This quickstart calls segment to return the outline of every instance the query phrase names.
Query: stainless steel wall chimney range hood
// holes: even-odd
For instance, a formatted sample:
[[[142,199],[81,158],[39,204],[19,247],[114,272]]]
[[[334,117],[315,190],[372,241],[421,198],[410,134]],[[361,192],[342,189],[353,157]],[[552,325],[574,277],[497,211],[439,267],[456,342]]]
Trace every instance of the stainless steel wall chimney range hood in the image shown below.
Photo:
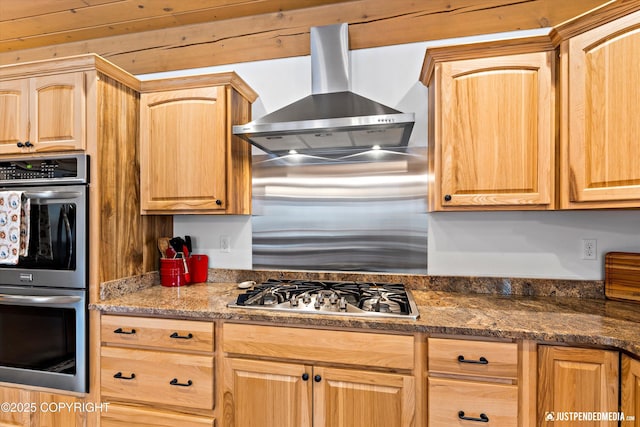
[[[351,92],[349,81],[348,24],[337,24],[311,28],[312,94],[285,107],[244,125],[233,126],[233,133],[268,153],[278,156],[294,153],[317,155],[331,155],[366,151],[374,148],[401,149],[407,146],[414,122],[414,113],[404,113]]]

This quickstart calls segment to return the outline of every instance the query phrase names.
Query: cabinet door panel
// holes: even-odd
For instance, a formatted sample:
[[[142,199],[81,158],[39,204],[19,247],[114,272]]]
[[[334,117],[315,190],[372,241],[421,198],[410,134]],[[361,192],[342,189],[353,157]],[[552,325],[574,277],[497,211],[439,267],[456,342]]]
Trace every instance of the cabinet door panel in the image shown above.
[[[450,426],[481,425],[488,427],[518,427],[518,387],[514,385],[488,383],[439,378],[429,378],[429,426]],[[486,421],[462,420],[461,417],[473,418],[482,420],[483,415]]]
[[[29,95],[28,97],[29,84],[28,79],[0,82],[0,120],[2,120],[0,127],[0,154],[15,152],[21,152],[16,144],[19,142],[25,143],[28,139],[29,107]]]
[[[225,362],[224,395],[224,425],[230,427],[311,427],[311,368],[298,364],[294,364],[227,358]],[[310,376],[306,381],[301,378],[305,373]]]
[[[618,366],[619,356],[617,352],[604,350],[548,346],[539,346],[539,353],[538,416],[541,426],[570,427],[574,425],[575,421],[548,418],[550,413],[567,412],[616,412],[618,408],[618,383],[619,377]],[[579,425],[598,427],[613,426],[614,422],[598,421],[585,421]]]
[[[629,420],[625,420],[621,424],[622,427],[640,427],[640,361],[631,358],[623,354],[622,359],[622,371],[621,410]]]
[[[156,347],[173,350],[214,352],[214,341],[213,322],[186,320],[166,319],[110,315],[102,315],[101,320],[101,338],[103,342],[115,345],[130,345]]]
[[[640,30],[637,25],[640,14],[636,13],[634,18],[628,17],[607,24],[572,38],[568,42],[568,65],[565,80],[568,87],[568,99],[564,100],[567,119],[568,132],[564,135],[563,149],[568,157],[568,169],[563,179],[568,181],[565,185],[563,207],[625,207],[640,206],[640,147],[637,142],[640,137],[640,119],[637,113],[637,101],[640,97],[640,76],[637,65],[640,61]]]
[[[428,359],[429,371],[459,375],[468,375],[495,378],[501,378],[516,379],[518,374],[518,347],[517,343],[492,342],[451,339],[429,338]],[[459,360],[460,355],[465,360],[477,361],[482,359],[486,360],[487,364],[469,363],[464,363]]]
[[[143,210],[224,210],[226,206],[226,143],[227,137],[225,92],[224,87],[207,87],[202,88],[143,94],[141,104],[141,194]]]
[[[35,151],[51,151],[65,149],[85,149],[85,105],[84,72],[73,73],[33,78],[31,82],[30,117],[31,141],[34,145]]]
[[[439,107],[441,116],[440,136],[435,144],[441,158],[436,167],[440,167],[440,194],[439,201],[443,208],[514,205],[524,208],[531,204],[548,209],[553,199],[553,175],[552,171],[554,134],[553,125],[554,98],[552,92],[551,53],[542,52],[502,57],[447,62],[442,64]]]
[[[98,417],[97,412],[84,412],[79,409],[83,407],[74,405],[80,405],[84,402],[83,398],[65,395],[41,392],[31,392],[31,401],[36,403],[38,410],[31,414],[31,425],[36,426],[59,427],[82,427],[88,425],[88,417]],[[49,410],[42,410],[43,407]]]
[[[136,408],[123,405],[111,404],[106,411],[101,414],[100,427],[206,427],[215,427],[215,420],[212,418],[182,413],[169,412],[157,409]]]
[[[408,376],[347,369],[339,369],[314,367],[314,396],[313,401],[314,427],[408,427],[414,425],[415,411],[415,381],[413,377]],[[315,381],[317,375],[320,381]]]
[[[17,388],[9,387],[0,387],[0,402],[12,405],[18,405],[22,404],[27,406],[31,404],[30,396],[28,391]],[[25,427],[29,425],[30,415],[28,411],[13,411],[0,411],[0,427]]]
[[[120,399],[179,406],[202,409],[212,409],[214,404],[213,391],[213,382],[214,363],[213,356],[203,356],[191,354],[109,347],[101,347],[101,395]]]

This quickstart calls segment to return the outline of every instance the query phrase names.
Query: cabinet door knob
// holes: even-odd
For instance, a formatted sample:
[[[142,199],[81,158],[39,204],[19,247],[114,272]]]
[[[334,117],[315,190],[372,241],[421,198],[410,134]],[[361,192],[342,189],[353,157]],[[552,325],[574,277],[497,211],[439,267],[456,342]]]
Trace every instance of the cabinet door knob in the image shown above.
[[[193,383],[192,380],[188,380],[187,383],[179,383],[177,378],[173,378],[169,383],[171,385],[175,386],[188,387],[192,386]]]
[[[24,147],[33,147],[33,145],[30,141],[26,141],[24,145],[26,146]]]
[[[130,380],[135,379],[136,376],[135,373],[133,373],[129,376],[128,377],[123,375],[122,372],[117,372],[113,377],[117,379]]]
[[[486,423],[490,421],[487,415],[483,413],[481,413],[479,417],[471,417],[465,416],[465,415],[464,411],[459,411],[458,414],[458,418],[461,420],[471,421],[480,422]]]
[[[481,356],[479,360],[475,360],[465,359],[464,355],[459,355],[457,359],[459,363],[477,364],[481,364],[485,365],[489,363],[489,362],[485,357]]]
[[[315,375],[314,377],[314,381],[316,382],[320,382],[322,379],[320,375]]]
[[[20,142],[17,142],[17,147],[22,148],[25,146],[24,143]]]
[[[175,332],[170,335],[170,338],[177,339],[192,339],[193,337],[194,336],[190,333],[189,333],[186,335],[179,335],[178,332]]]
[[[309,374],[307,373],[303,373],[301,377],[303,381],[307,381],[309,378]]]
[[[448,194],[444,196],[444,201],[448,202],[451,201],[452,197],[452,196]]]
[[[216,205],[220,206],[222,205],[222,201],[219,199],[218,199],[215,201]]]
[[[129,330],[131,331],[125,331],[121,328],[118,328],[113,331],[113,332],[117,334],[122,334],[131,335],[136,334],[136,330],[134,329]]]

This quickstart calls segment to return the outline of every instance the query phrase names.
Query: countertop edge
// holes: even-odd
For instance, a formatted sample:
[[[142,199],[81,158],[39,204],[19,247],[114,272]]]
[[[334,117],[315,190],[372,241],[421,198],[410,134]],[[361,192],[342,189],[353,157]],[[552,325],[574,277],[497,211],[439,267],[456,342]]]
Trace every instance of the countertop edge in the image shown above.
[[[396,333],[417,333],[483,337],[502,339],[522,339],[531,340],[544,344],[562,343],[570,345],[613,348],[630,354],[640,359],[640,322],[575,312],[539,313],[533,310],[527,314],[531,317],[530,322],[538,321],[542,322],[537,330],[534,323],[528,323],[529,327],[522,327],[497,324],[495,319],[516,315],[520,312],[511,308],[508,298],[498,302],[505,308],[501,311],[499,307],[487,311],[485,324],[479,316],[477,307],[473,308],[473,313],[469,314],[469,308],[462,302],[460,307],[419,307],[421,319],[416,320],[404,319],[368,318],[333,315],[315,315],[226,308],[226,304],[230,299],[229,289],[214,296],[218,307],[202,309],[179,307],[155,306],[136,303],[135,295],[145,292],[149,295],[163,292],[159,285],[127,296],[127,301],[118,298],[90,304],[89,309],[108,314],[161,317],[200,320],[217,320],[237,322],[267,323],[279,326],[342,329],[355,329],[374,332],[381,331]],[[552,319],[545,323],[545,319],[552,315],[563,316],[580,324],[582,317],[587,316],[596,323],[594,327],[611,327],[607,322],[615,324],[612,329],[620,335],[595,333],[586,327],[584,331],[573,330],[567,331],[553,330],[553,321],[561,322],[566,318]],[[449,318],[457,319],[472,316],[473,325],[460,325],[437,320],[443,313]],[[481,299],[486,297],[476,295],[472,297],[462,294],[439,292],[440,296],[455,300],[467,298]],[[202,287],[198,292],[206,292],[211,287],[218,288],[210,284]],[[516,304],[528,301],[526,297],[512,303]],[[633,334],[633,339],[625,338],[624,333]],[[564,306],[558,303],[559,311]],[[550,297],[549,305],[554,302]]]

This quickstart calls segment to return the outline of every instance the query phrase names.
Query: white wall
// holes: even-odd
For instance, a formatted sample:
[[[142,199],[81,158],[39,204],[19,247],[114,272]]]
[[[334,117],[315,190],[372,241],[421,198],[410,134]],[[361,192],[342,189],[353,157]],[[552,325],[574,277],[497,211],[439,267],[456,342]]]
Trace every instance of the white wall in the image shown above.
[[[597,280],[603,278],[603,253],[615,250],[640,251],[640,210],[617,210],[612,211],[513,212],[434,213],[429,215],[428,272],[432,275],[453,275],[560,278]],[[540,30],[428,43],[420,43],[351,51],[352,91],[403,111],[416,113],[416,122],[410,143],[424,145],[427,136],[426,127],[427,109],[426,89],[418,81],[426,46],[436,44],[446,44],[541,33],[547,30]],[[311,93],[310,56],[263,61],[140,76],[144,79],[215,72],[235,71],[261,96],[253,105],[253,117],[257,118]],[[209,254],[211,267],[251,269],[251,218],[246,216],[175,216],[173,232],[177,235],[188,234],[194,236],[194,252]],[[597,238],[597,260],[582,260],[580,243],[583,238]],[[220,236],[230,236],[231,253],[220,251]]]
[[[174,235],[179,236],[192,235],[193,254],[206,254],[209,258],[209,266],[213,268],[252,269],[251,216],[205,215],[180,215],[174,217]],[[222,236],[229,238],[229,252],[223,251],[221,245]]]

